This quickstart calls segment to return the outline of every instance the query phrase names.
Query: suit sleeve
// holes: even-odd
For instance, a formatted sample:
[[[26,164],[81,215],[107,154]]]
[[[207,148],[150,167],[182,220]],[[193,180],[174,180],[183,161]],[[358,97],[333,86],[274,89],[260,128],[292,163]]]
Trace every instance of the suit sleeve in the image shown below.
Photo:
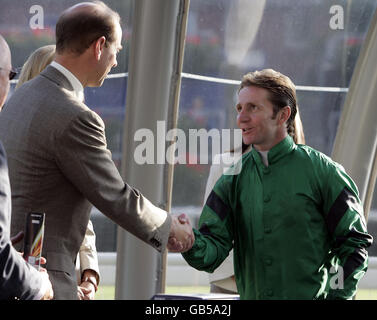
[[[330,254],[331,261],[327,261],[331,265],[330,274],[330,278],[328,299],[350,299],[356,294],[357,284],[366,271],[368,263],[368,254],[366,249],[370,246],[373,240],[372,236],[368,234],[362,204],[359,198],[357,187],[339,164],[327,171],[327,176],[324,196],[324,209],[327,228],[332,241],[331,256]]]
[[[170,230],[171,218],[168,213],[155,206],[138,191],[123,181],[111,157],[111,153],[107,148],[103,122],[99,116],[92,111],[88,110],[80,113],[56,138],[56,152],[58,165],[64,174],[87,199],[103,213],[123,228],[161,252],[166,247]]]
[[[199,230],[194,229],[195,238],[195,242],[192,248],[188,251],[182,254],[185,260],[193,267],[200,270],[212,273],[225,259],[232,248],[233,240],[231,213],[231,207],[229,203],[227,195],[229,191],[228,186],[229,176],[222,176],[218,181],[206,200],[206,203],[202,211],[199,223]]]
[[[0,142],[0,300],[19,298],[20,299],[32,299],[38,294],[42,284],[42,279],[39,272],[25,262],[18,252],[12,246],[9,235],[10,233],[10,216],[11,204],[10,189],[7,166],[4,150]]]
[[[96,241],[96,237],[93,226],[91,220],[89,220],[84,239],[82,244],[79,249],[80,263],[80,275],[82,275],[85,270],[89,269],[94,271],[97,273],[98,279],[97,277],[98,284],[100,279],[100,275],[98,263],[98,259],[95,241]]]

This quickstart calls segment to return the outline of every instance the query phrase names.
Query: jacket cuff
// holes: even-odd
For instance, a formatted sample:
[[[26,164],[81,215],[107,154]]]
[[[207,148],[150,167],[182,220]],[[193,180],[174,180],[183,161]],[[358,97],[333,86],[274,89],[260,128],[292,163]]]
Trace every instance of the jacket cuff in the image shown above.
[[[171,226],[172,220],[170,213],[166,213],[166,218],[163,224],[159,226],[153,236],[149,241],[149,242],[156,250],[160,252],[164,252],[166,248],[168,241],[170,233]]]

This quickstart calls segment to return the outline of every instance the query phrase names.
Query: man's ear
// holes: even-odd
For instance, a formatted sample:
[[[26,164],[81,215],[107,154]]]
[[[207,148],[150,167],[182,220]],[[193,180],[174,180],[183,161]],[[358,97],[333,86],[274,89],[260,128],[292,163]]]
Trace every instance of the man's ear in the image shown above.
[[[106,38],[103,36],[102,36],[96,40],[94,44],[94,51],[96,60],[99,61],[101,57],[102,53],[104,47],[106,42]]]
[[[291,113],[291,109],[290,106],[284,106],[279,112],[279,119],[278,119],[280,124],[287,122],[290,117]]]

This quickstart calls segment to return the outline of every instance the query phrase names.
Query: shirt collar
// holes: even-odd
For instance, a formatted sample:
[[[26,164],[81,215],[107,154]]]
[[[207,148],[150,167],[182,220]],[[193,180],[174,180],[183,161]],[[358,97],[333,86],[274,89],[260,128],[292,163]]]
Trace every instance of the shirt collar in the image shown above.
[[[84,101],[84,89],[81,83],[70,71],[60,64],[55,61],[51,61],[51,66],[55,67],[58,70],[68,79],[72,86],[74,91],[74,96],[81,101]]]
[[[282,158],[296,148],[296,145],[293,140],[291,136],[287,135],[287,137],[285,138],[280,142],[271,148],[268,153],[268,164],[271,165],[275,163],[280,159]],[[251,152],[256,163],[261,164],[262,164],[262,160],[260,155],[259,155],[257,150],[253,147]]]

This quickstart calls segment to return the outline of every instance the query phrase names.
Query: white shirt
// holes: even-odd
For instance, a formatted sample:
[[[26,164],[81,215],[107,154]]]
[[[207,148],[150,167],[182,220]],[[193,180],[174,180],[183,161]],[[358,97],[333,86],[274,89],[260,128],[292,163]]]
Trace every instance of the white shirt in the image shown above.
[[[267,167],[269,166],[268,159],[268,154],[269,150],[265,151],[258,151],[258,152],[261,156],[263,164]]]
[[[68,79],[72,86],[74,90],[74,94],[79,101],[84,101],[84,89],[81,83],[70,71],[60,64],[55,61],[52,61],[50,65],[58,70]]]

